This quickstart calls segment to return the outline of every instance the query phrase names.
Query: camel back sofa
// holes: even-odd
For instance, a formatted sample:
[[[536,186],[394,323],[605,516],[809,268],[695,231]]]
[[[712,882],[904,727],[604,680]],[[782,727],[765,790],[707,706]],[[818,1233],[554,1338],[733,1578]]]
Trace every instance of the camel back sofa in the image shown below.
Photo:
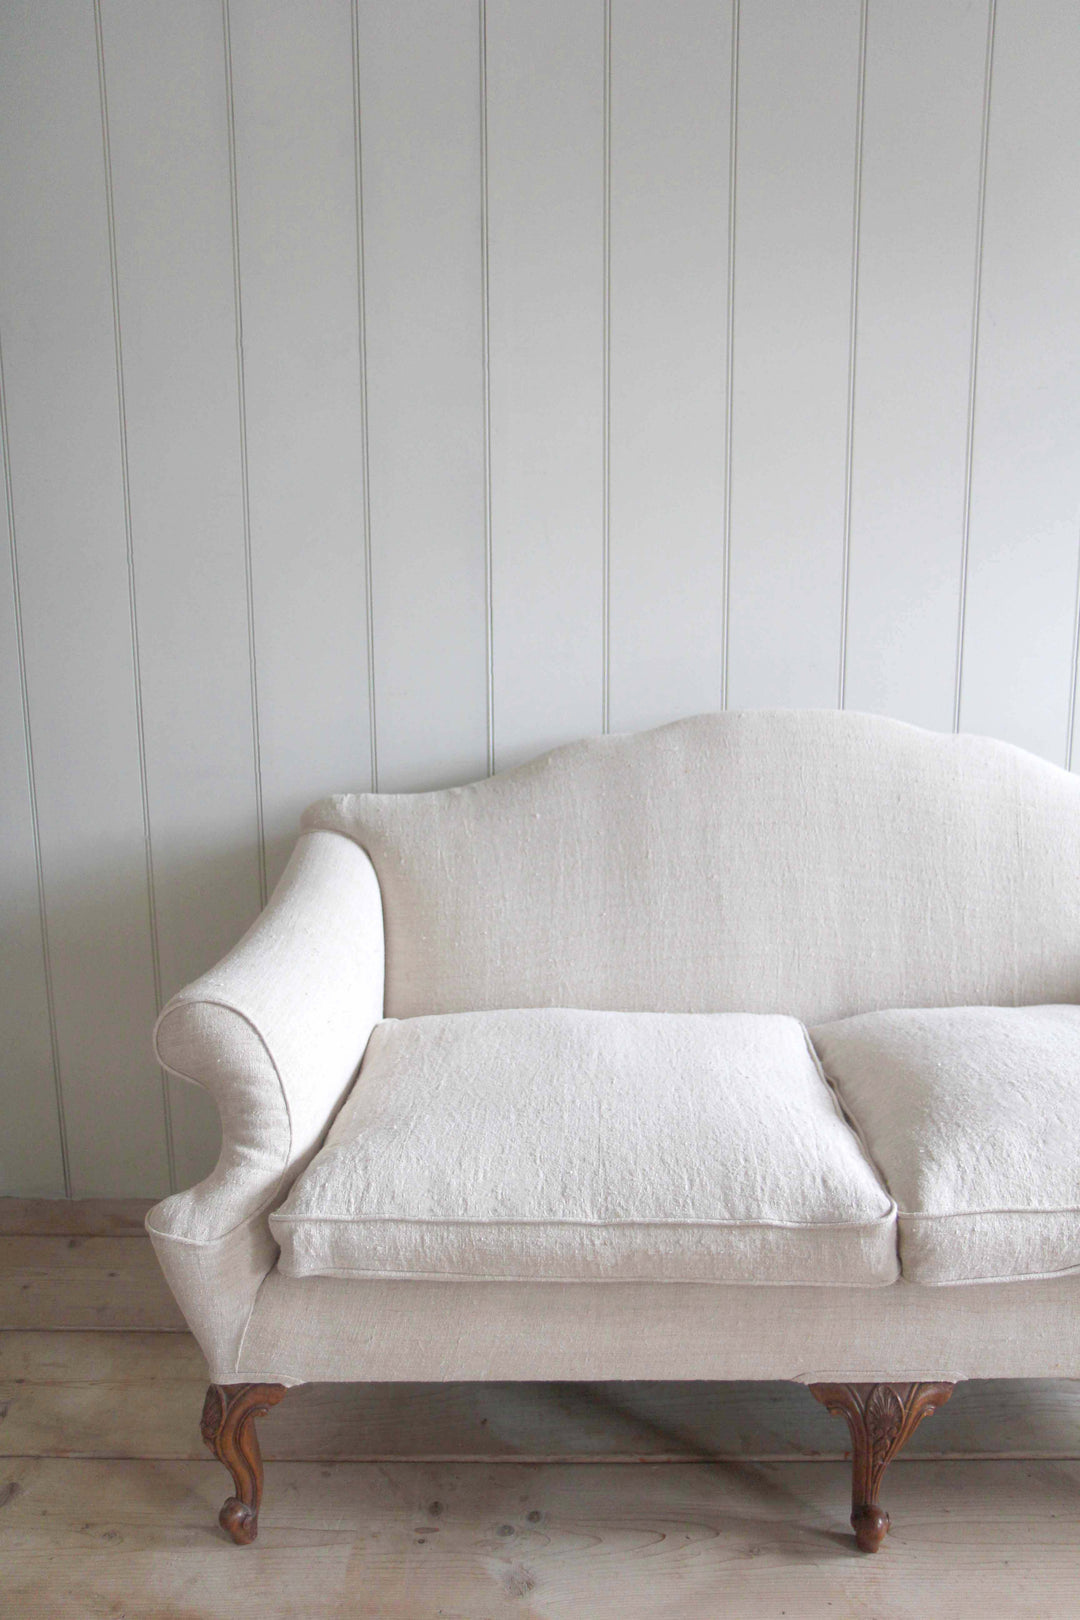
[[[220,1163],[203,1183],[156,1206],[147,1223],[165,1274],[210,1364],[202,1434],[234,1476],[221,1522],[239,1543],[255,1537],[262,1476],[253,1419],[297,1383],[318,1380],[795,1379],[849,1423],[854,1455],[853,1522],[860,1547],[876,1549],[889,1524],[876,1499],[883,1467],[958,1379],[1080,1375],[1080,779],[1009,746],[844,712],[720,713],[560,748],[525,766],[463,788],[409,795],[345,795],[317,803],[267,909],[232,953],[163,1009],[155,1034],[161,1063],[214,1094],[224,1127]]]

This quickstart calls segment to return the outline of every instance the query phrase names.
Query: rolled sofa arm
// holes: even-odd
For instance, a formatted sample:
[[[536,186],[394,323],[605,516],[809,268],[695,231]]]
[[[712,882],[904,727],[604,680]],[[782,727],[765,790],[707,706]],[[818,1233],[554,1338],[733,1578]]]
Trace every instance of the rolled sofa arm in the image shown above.
[[[153,1038],[158,1059],[169,1072],[204,1087],[216,1098],[224,1137],[217,1166],[203,1182],[158,1204],[147,1216],[147,1228],[168,1281],[209,1362],[212,1382],[229,1382],[257,1290],[278,1256],[267,1219],[318,1146],[355,1075],[372,1028],[382,1015],[384,955],[381,895],[371,862],[360,846],[336,833],[316,830],[303,834],[267,906],[243,939],[219,964],[168,1002],[157,1022]]]

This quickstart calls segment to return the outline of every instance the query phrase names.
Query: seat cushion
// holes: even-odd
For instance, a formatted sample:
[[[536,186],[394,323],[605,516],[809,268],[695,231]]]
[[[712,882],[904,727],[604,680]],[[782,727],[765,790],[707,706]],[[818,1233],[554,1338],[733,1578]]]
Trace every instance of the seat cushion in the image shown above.
[[[356,1083],[322,1148],[271,1221],[285,1274],[531,1280],[693,1281],[872,1286],[897,1277],[895,1208],[824,1080],[802,1024],[783,1016],[622,1013],[547,1009],[454,1014],[385,1021],[374,1030]]]
[[[1070,1005],[1016,1008],[968,1007],[891,1011],[867,1014],[813,1028],[811,1035],[824,1066],[898,1204],[902,1270],[906,1279],[923,1284],[982,1282],[1044,1277],[1080,1270],[1080,1008]]]

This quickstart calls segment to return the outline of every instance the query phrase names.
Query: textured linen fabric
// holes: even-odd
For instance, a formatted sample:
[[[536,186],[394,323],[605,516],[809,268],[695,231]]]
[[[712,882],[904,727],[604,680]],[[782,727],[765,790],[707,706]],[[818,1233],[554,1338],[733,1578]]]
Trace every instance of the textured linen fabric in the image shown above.
[[[910,1281],[875,1288],[611,1281],[562,1283],[288,1277],[278,1267],[268,1216],[317,1148],[380,1015],[385,908],[389,976],[385,1011],[397,1015],[568,1005],[633,1011],[794,1013],[815,1024],[882,1007],[1074,1003],[1080,1000],[1080,786],[1075,777],[998,742],[934,736],[890,721],[838,713],[705,716],[640,736],[576,744],[493,780],[443,794],[338,797],[313,808],[290,868],[260,921],[222,965],[168,1006],[157,1031],[160,1060],[213,1092],[223,1116],[223,1158],[205,1183],[156,1207],[147,1222],[160,1262],[218,1381],[297,1382],[314,1379],[781,1377],[838,1379],[1080,1376],[1080,1276],[941,1289]],[[967,1254],[984,1270],[986,1232],[960,1212]],[[1022,1205],[1021,1214],[1071,1221],[1072,1211]],[[910,1263],[920,1224],[905,1216],[903,1246]],[[1038,1079],[1038,1065],[1024,1071],[1025,1095]],[[948,1223],[932,1216],[935,1243]]]
[[[811,1035],[826,1071],[856,1122],[899,1207],[901,1261],[904,1277],[922,1284],[964,1283],[1048,1276],[1080,1269],[1080,1006],[1066,1005],[1016,1008],[982,1007],[906,1009],[869,1014],[815,1028]]]
[[[371,863],[358,847],[330,833],[305,833],[264,912],[230,954],[166,1005],[156,1025],[154,1050],[168,1072],[210,1090],[220,1110],[223,1140],[219,1161],[209,1176],[194,1188],[166,1199],[148,1213],[146,1224],[167,1279],[208,1358],[215,1365],[233,1357],[257,1290],[277,1258],[266,1216],[313,1153],[354,1077],[372,1027],[381,1016],[383,951],[381,899]]]
[[[285,1274],[469,1277],[505,1279],[628,1279],[835,1285],[892,1283],[897,1275],[895,1209],[823,1079],[802,1025],[780,1016],[617,1013],[558,1009],[471,1013],[383,1022],[374,1031],[357,1081],[321,1150],[271,1221]]]
[[[471,786],[424,794],[352,795],[325,800],[308,811],[304,823],[348,834],[369,851],[383,889],[387,931],[386,1013],[393,1016],[533,1006],[696,1012],[775,1012],[814,1023],[884,1007],[1080,1001],[1080,778],[1001,742],[934,734],[884,718],[830,711],[768,711],[706,715],[645,733],[573,743],[517,769]]]
[[[484,1283],[288,1278],[275,1269],[259,1294],[238,1360],[211,1367],[214,1380],[260,1382],[707,1379],[793,1379],[805,1382],[1080,1377],[1080,1277],[960,1288],[927,1288],[904,1282],[880,1289],[729,1286],[671,1283]]]

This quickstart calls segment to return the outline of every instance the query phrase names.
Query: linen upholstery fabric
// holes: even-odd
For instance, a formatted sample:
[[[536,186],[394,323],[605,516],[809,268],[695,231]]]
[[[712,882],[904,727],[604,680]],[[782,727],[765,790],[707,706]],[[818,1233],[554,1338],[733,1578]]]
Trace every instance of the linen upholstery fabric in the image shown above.
[[[356,1072],[372,1027],[381,1015],[383,944],[380,894],[370,861],[358,847],[329,833],[305,833],[264,912],[236,947],[214,968],[171,1000],[156,1023],[155,1050],[165,1069],[212,1092],[221,1116],[223,1139],[218,1165],[203,1182],[158,1204],[147,1216],[147,1228],[170,1285],[212,1365],[233,1361],[256,1291],[278,1257],[266,1217],[316,1148]]]
[[[615,1279],[770,1284],[889,1284],[897,1277],[894,1208],[822,1077],[802,1025],[780,1016],[617,1013],[558,1009],[468,1013],[383,1022],[373,1032],[359,1076],[323,1147],[271,1221],[286,1275],[419,1276],[562,1280]]]
[[[977,1007],[885,1011],[815,1028],[811,1035],[824,1064],[899,1205],[900,1249],[904,1277],[923,1284],[965,1283],[1047,1276],[1080,1269],[1080,1007],[1070,1005],[1015,1008]]]
[[[386,1013],[395,1016],[532,1006],[696,1012],[770,1012],[794,1015],[809,1024],[885,1007],[1078,1001],[1080,991],[1080,779],[1011,746],[981,738],[940,736],[888,719],[842,712],[776,711],[706,715],[645,733],[570,744],[520,768],[467,787],[414,795],[350,795],[324,800],[306,813],[305,825],[343,832],[369,851],[382,888],[387,928]]]
[[[1080,1377],[1080,1277],[945,1289],[900,1282],[887,1288],[713,1286],[684,1283],[511,1283],[290,1278],[274,1269],[259,1294],[238,1362],[228,1368],[228,1379],[254,1382],[695,1379],[793,1379],[806,1382],[990,1378]],[[226,1382],[225,1367],[211,1375]]]

